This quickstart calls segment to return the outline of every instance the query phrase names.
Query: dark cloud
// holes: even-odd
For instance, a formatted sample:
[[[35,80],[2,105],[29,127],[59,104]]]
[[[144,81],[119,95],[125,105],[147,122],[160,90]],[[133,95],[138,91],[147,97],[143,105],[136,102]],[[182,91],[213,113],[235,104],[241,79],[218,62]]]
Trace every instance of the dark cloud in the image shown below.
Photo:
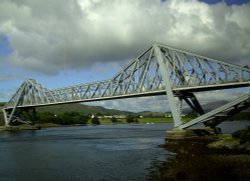
[[[140,0],[136,1],[132,0],[125,1],[117,0],[109,0],[105,1],[93,0],[56,0],[52,1],[48,0],[39,1],[27,0],[3,0],[0,5],[0,33],[9,38],[9,42],[13,52],[8,60],[13,65],[48,74],[58,73],[62,69],[72,69],[87,68],[98,62],[107,63],[118,61],[123,62],[135,57],[153,42],[159,42],[215,58],[234,63],[246,64],[245,60],[250,57],[250,25],[249,21],[250,13],[250,4],[244,4],[240,6],[228,6],[224,3],[218,3],[211,6],[201,2],[192,0],[188,1],[168,0],[163,3],[159,0]]]

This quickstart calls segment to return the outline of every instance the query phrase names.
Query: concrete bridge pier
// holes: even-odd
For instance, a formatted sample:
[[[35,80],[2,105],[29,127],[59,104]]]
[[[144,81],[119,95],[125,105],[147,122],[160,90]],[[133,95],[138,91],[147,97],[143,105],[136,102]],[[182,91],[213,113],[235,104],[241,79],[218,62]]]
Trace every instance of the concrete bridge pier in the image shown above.
[[[199,137],[215,136],[219,134],[221,134],[221,129],[218,127],[210,128],[212,127],[206,127],[204,128],[191,128],[185,129],[175,128],[172,130],[167,130],[166,133],[166,141],[170,141],[168,142],[175,141],[188,139],[201,138]]]

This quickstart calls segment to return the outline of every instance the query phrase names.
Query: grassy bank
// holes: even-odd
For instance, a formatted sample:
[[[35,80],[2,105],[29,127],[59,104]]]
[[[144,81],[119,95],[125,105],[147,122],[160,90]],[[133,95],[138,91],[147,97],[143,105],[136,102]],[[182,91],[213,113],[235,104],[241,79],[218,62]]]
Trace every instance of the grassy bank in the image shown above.
[[[149,118],[145,117],[147,118],[139,118],[138,117],[137,122],[133,122],[132,124],[149,124],[166,123],[173,123],[173,122],[172,118],[159,117],[155,117]],[[60,127],[71,126],[77,126],[92,125],[91,119],[90,119],[85,123],[87,124],[80,124],[82,123],[76,124],[57,124],[52,122],[42,123],[38,123],[38,125],[42,128]],[[100,118],[99,121],[101,125],[116,124],[130,124],[128,123],[126,118],[120,118],[116,119],[116,122],[111,122],[113,121],[109,118]],[[21,131],[23,127],[24,128],[29,127],[25,125],[20,125],[20,129]],[[2,125],[0,130],[4,130],[4,123],[2,119]]]
[[[217,141],[208,144],[208,148],[212,149],[221,150],[226,150],[230,152],[249,153],[250,153],[250,127],[247,127],[247,128],[240,130],[237,131],[232,134],[224,135],[220,135]]]
[[[156,123],[173,123],[173,119],[172,118],[164,117],[145,117],[143,118],[138,118],[137,120],[138,122],[137,123],[144,124],[151,123],[149,124]],[[107,118],[101,118],[100,121],[101,124],[112,124],[112,123],[111,119]],[[127,122],[126,118],[122,119],[117,119],[117,123],[127,123]],[[183,117],[183,121],[186,122],[191,120],[192,118],[185,117],[184,119]]]
[[[145,124],[149,123],[149,124],[166,123],[171,123],[174,121],[170,118],[160,118],[156,117],[158,118],[139,118],[137,123],[135,124]],[[116,124],[128,124],[126,119],[125,118],[119,119],[116,120],[116,122],[112,122],[110,118],[100,118],[99,120],[101,125]],[[63,125],[52,123],[44,123],[40,124],[42,128],[54,127],[71,126],[91,125],[92,124],[90,120],[86,123],[88,124],[79,124]]]
[[[173,121],[173,119],[172,118],[158,117],[152,117],[150,118],[147,117],[143,118],[138,118],[137,121],[139,122],[136,122],[142,124],[151,123],[172,123]],[[113,123],[110,118],[101,118],[99,119],[101,124],[113,124]],[[122,118],[124,119],[117,119],[117,122],[115,123],[120,123],[124,124],[128,122],[127,121],[126,118]]]
[[[15,126],[6,126],[8,127],[4,126],[0,126],[0,131],[13,131],[28,130],[38,130],[42,128],[38,125],[33,125],[21,124],[23,125]]]

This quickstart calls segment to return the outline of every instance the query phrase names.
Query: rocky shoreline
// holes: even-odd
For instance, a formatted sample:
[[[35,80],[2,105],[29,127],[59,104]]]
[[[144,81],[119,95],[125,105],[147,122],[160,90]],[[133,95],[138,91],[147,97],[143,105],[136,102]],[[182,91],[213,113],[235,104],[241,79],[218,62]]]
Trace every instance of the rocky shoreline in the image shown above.
[[[13,131],[30,130],[39,130],[45,128],[51,128],[60,127],[77,126],[84,126],[87,124],[77,124],[65,125],[61,125],[53,123],[43,123],[45,124],[41,124],[29,125],[25,124],[17,126],[0,126],[0,131]]]
[[[208,144],[207,147],[212,150],[213,149],[219,151],[221,151],[220,150],[224,152],[226,151],[230,153],[230,152],[234,153],[238,153],[240,154],[245,153],[250,154],[250,140],[244,143],[241,143],[240,139],[236,139],[231,136],[233,135],[227,134],[223,135],[220,135],[217,140],[213,142]]]
[[[0,126],[0,131],[13,131],[28,130],[37,130],[41,129],[41,126],[37,125],[22,125],[20,126]]]
[[[181,140],[174,142],[167,142],[163,147],[169,151],[173,152],[175,156],[170,157],[164,162],[157,165],[156,166],[157,169],[152,173],[149,180],[156,180],[161,181],[166,180],[170,181],[174,180],[199,181],[208,181],[212,180],[215,181],[219,180],[248,181],[250,177],[250,141],[240,145],[240,140],[233,139],[231,135],[221,135],[219,136],[209,136],[189,139]]]

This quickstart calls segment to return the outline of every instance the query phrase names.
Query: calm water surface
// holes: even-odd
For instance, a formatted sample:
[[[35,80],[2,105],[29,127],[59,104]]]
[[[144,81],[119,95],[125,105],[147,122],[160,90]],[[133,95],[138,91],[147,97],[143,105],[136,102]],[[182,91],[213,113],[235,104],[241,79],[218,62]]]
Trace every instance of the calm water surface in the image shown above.
[[[72,180],[82,180],[86,181],[103,180],[134,180],[139,181],[147,179],[155,164],[160,163],[173,156],[174,154],[158,146],[164,144],[165,130],[173,128],[173,124],[156,124],[144,125],[146,124],[128,125],[124,125],[110,125],[71,127],[55,128],[51,128],[33,131],[5,132],[0,132],[0,181],[24,181],[57,180],[65,181]],[[227,122],[220,125],[224,133],[229,133],[245,127],[250,122]]]

